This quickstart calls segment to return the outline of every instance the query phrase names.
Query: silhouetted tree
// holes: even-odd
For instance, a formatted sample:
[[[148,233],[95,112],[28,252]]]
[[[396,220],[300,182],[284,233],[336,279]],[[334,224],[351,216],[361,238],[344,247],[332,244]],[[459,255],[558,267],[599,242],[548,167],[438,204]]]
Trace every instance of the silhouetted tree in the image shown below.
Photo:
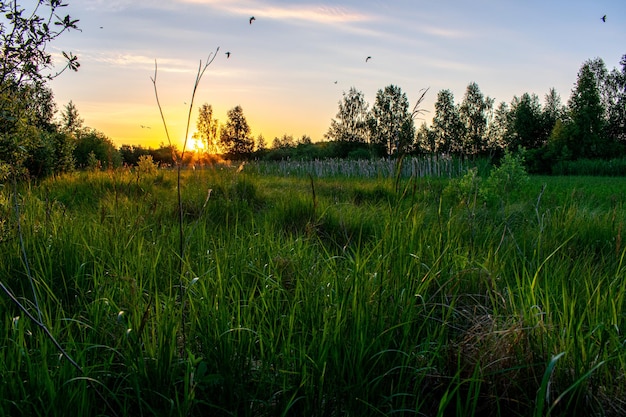
[[[398,86],[390,85],[378,91],[375,102],[371,112],[371,122],[370,126],[372,143],[383,147],[388,155],[405,153],[411,149],[414,141],[415,133],[414,121],[411,113],[409,109],[409,102],[405,93]]]
[[[457,154],[462,153],[462,143],[461,141],[465,134],[465,128],[461,120],[458,108],[454,103],[454,98],[453,93],[449,90],[440,90],[435,103],[435,114],[433,118],[432,129],[434,140],[434,147],[431,152],[438,153],[453,153]]]
[[[206,153],[211,154],[215,154],[219,153],[219,143],[217,131],[218,131],[218,120],[213,117],[213,110],[211,105],[205,103],[200,107],[196,127],[196,132],[194,135],[194,139],[198,139],[204,144]]]
[[[77,108],[71,100],[70,100],[66,106],[65,106],[61,115],[61,121],[60,126],[61,130],[71,135],[76,136],[81,129],[82,129],[84,120],[80,116]]]
[[[437,144],[435,132],[433,129],[429,129],[425,122],[421,124],[416,133],[414,152],[420,154],[432,154],[437,153]]]
[[[325,136],[328,140],[351,142],[367,143],[369,133],[367,124],[368,116],[368,104],[365,100],[363,93],[352,86],[348,92],[344,92],[342,100],[339,103],[339,109],[335,119],[331,119],[331,125]]]
[[[491,122],[487,125],[486,140],[486,151],[491,155],[501,155],[506,148],[510,146],[511,140],[509,133],[509,129],[511,124],[511,112],[507,103],[501,101],[495,110]]]
[[[621,70],[614,68],[608,75],[605,81],[607,94],[607,121],[606,130],[609,137],[626,146],[626,55],[623,55],[620,62]]]
[[[476,83],[473,82],[468,85],[462,102],[459,108],[460,117],[465,126],[465,134],[463,142],[464,153],[472,155],[476,155],[486,149],[485,135],[487,130],[488,115],[493,105],[493,100],[488,97],[485,98]]]
[[[606,138],[603,137],[605,124],[605,110],[602,104],[595,71],[592,63],[585,62],[579,71],[577,82],[569,101],[568,106],[570,111],[571,123],[569,130],[569,147],[573,154],[574,159],[582,157],[589,158],[607,156],[607,147]]]
[[[251,131],[243,113],[241,106],[237,106],[227,112],[227,121],[226,125],[222,127],[220,134],[220,143],[225,152],[232,157],[239,158],[251,155],[254,147],[254,141],[251,135]]]
[[[261,134],[259,134],[256,141],[256,149],[257,151],[262,152],[266,150],[267,148],[267,144],[263,135]]]
[[[562,120],[565,116],[567,111],[566,107],[562,103],[560,97],[554,88],[551,88],[544,98],[544,104],[542,112],[543,123],[545,132],[545,137],[548,139],[557,120]]]
[[[510,138],[509,148],[516,149],[521,146],[527,149],[533,149],[542,146],[547,140],[548,135],[544,127],[544,120],[541,106],[538,95],[525,93],[520,98],[516,97],[512,100],[510,114],[511,118],[511,122],[509,134]]]

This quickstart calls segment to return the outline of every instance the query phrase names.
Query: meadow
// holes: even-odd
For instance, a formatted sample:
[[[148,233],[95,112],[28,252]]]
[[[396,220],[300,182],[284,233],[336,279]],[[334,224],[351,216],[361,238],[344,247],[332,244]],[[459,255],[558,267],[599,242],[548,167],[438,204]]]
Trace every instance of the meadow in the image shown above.
[[[183,170],[181,186],[182,234],[179,225],[176,172],[125,170],[74,173],[19,186],[15,196],[9,184],[0,189],[0,281],[33,317],[29,318],[5,292],[0,292],[0,416],[130,415],[139,416],[521,416],[624,415],[626,411],[626,269],[622,236],[626,215],[626,178],[584,177],[532,177],[516,183],[487,181],[487,173],[475,170],[458,177],[372,175],[368,177],[268,173],[253,165]]]

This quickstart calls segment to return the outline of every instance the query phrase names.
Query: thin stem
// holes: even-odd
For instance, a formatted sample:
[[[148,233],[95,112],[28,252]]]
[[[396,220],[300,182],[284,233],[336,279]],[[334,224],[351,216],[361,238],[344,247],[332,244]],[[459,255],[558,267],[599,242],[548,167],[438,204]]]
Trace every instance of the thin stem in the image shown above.
[[[179,265],[178,269],[179,279],[179,295],[181,306],[181,320],[182,342],[181,355],[185,353],[186,339],[185,325],[186,321],[185,310],[183,276],[184,251],[185,247],[184,224],[184,212],[182,204],[181,177],[182,165],[187,145],[188,137],[191,121],[191,116],[196,93],[201,80],[206,70],[216,57],[220,47],[217,47],[216,51],[209,55],[204,65],[200,62],[193,88],[187,117],[187,121],[184,139],[180,159],[176,158],[175,153],[167,127],[166,120],[159,100],[156,82],[157,78],[157,63],[155,59],[155,70],[154,77],[151,78],[153,84],[158,107],[165,128],[166,134],[173,156],[177,170],[177,193],[179,228]]]

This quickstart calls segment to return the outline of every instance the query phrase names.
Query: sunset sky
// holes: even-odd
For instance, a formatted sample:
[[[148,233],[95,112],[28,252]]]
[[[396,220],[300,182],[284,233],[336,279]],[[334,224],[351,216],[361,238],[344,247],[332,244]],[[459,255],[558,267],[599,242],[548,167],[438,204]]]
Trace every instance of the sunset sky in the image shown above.
[[[51,45],[51,52],[71,51],[80,58],[81,67],[77,73],[65,73],[50,84],[60,111],[72,99],[86,125],[105,133],[116,145],[129,144],[155,147],[167,142],[151,81],[158,63],[157,86],[173,144],[182,144],[192,90],[198,68],[219,46],[219,52],[201,80],[191,117],[193,131],[200,104],[211,104],[220,123],[225,123],[228,110],[240,104],[255,138],[261,133],[268,144],[285,133],[298,138],[305,134],[315,141],[323,140],[344,91],[355,86],[372,106],[377,91],[392,83],[402,88],[413,105],[421,89],[430,87],[423,106],[427,124],[432,120],[437,92],[449,88],[459,104],[469,83],[476,82],[484,95],[506,102],[528,91],[542,98],[553,86],[566,104],[582,62],[600,56],[610,70],[619,66],[619,60],[626,52],[626,0],[444,0],[440,1],[394,0],[295,1],[279,0],[66,0],[70,5],[62,11],[79,20],[82,31],[64,34]]]

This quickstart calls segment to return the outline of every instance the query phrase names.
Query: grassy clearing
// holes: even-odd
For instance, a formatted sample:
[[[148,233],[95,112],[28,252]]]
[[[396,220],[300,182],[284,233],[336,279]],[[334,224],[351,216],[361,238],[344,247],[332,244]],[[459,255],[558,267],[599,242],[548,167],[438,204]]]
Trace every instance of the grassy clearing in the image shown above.
[[[81,376],[36,326],[4,295],[0,299],[2,323],[0,349],[0,415],[216,415],[220,416],[331,415],[624,415],[626,352],[624,348],[626,284],[623,237],[625,179],[536,177],[502,198],[485,202],[475,193],[461,192],[443,178],[401,180],[330,178],[289,178],[257,174],[247,168],[241,172],[227,168],[184,172],[182,189],[186,242],[183,266],[184,297],[180,300],[176,184],[175,173],[138,174],[127,171],[73,174],[19,190],[24,238],[45,324],[84,371]],[[10,194],[0,189],[2,281],[32,309],[32,292],[20,254]]]

